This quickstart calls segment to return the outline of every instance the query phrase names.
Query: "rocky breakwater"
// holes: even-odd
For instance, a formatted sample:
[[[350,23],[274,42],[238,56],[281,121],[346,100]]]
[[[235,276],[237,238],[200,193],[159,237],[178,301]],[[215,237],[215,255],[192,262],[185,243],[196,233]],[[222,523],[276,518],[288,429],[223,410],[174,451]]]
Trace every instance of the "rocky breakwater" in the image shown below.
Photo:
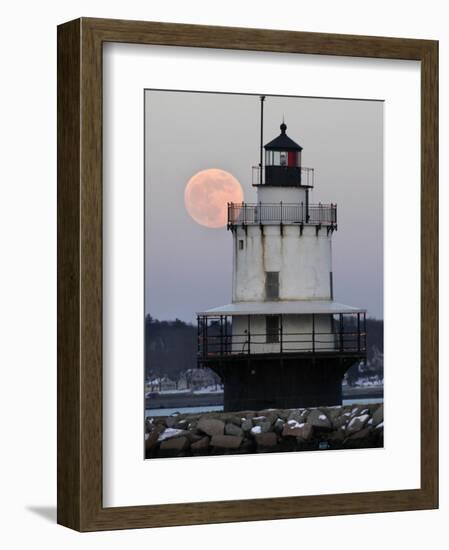
[[[147,417],[145,427],[146,458],[240,454],[268,452],[302,451],[383,447],[383,404],[301,409],[247,411],[227,413],[177,414],[166,417]]]

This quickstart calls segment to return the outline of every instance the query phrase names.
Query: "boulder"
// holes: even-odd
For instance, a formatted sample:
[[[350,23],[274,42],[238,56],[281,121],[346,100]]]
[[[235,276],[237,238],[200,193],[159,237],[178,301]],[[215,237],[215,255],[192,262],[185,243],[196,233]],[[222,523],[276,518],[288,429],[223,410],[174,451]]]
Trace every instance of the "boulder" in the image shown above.
[[[160,431],[166,428],[166,421],[165,423],[166,418],[164,417],[157,417],[153,419],[153,424],[155,428],[159,429],[159,431]]]
[[[238,450],[238,452],[243,454],[248,453],[252,453],[256,451],[256,447],[255,440],[252,438],[244,438]]]
[[[148,450],[154,447],[158,441],[159,433],[159,431],[155,429],[156,430],[154,430],[148,434],[146,434],[145,445],[146,450]]]
[[[229,416],[225,418],[224,419],[227,424],[229,424],[227,423],[233,424],[236,426],[240,427],[241,425],[242,420],[241,417],[235,416]]]
[[[204,436],[199,440],[194,443],[191,444],[191,449],[193,453],[200,453],[207,450],[209,447],[210,442],[210,438],[208,436]]]
[[[260,412],[260,416],[265,416],[267,421],[269,421],[273,424],[278,417],[278,414],[276,409],[268,409]]]
[[[189,440],[185,437],[178,437],[162,441],[159,448],[159,456],[170,457],[178,456],[189,447]]]
[[[336,419],[340,417],[343,413],[344,411],[342,407],[333,407],[328,409],[327,413],[329,417],[332,422]]]
[[[240,437],[243,436],[243,430],[238,426],[232,423],[229,423],[225,425],[225,429],[224,431],[225,435],[229,435],[238,436]]]
[[[250,431],[253,426],[252,420],[248,418],[247,418],[241,422],[241,427],[244,432],[246,432]]]
[[[336,430],[335,430],[328,435],[327,437],[329,442],[341,443],[345,440],[346,436],[346,431],[340,428]]]
[[[235,436],[229,435],[213,435],[210,444],[214,447],[225,449],[237,449],[240,445],[242,441],[242,437]]]
[[[225,423],[221,420],[212,418],[202,417],[199,421],[197,425],[197,429],[201,431],[210,436],[219,435],[223,435],[224,431]]]
[[[339,429],[347,423],[349,417],[343,414],[333,419],[333,423],[334,429],[338,430]]]
[[[383,422],[384,412],[384,410],[383,403],[378,406],[378,407],[374,412],[372,416],[373,420],[373,425],[376,426],[382,422]]]
[[[253,426],[250,431],[250,434],[255,437],[257,435],[258,435],[262,434],[262,430],[261,426]]]
[[[147,433],[152,432],[155,427],[154,423],[152,418],[146,418],[145,423],[145,430]]]
[[[332,423],[324,412],[319,409],[313,409],[310,413],[307,418],[307,423],[319,430],[332,430]]]
[[[297,441],[300,442],[308,441],[311,439],[313,432],[313,426],[307,422],[303,426],[299,428],[300,432],[297,436]]]
[[[274,424],[273,428],[274,432],[278,433],[279,435],[282,431],[285,423],[281,418],[277,418],[277,419]]]
[[[178,419],[177,417],[170,416],[165,418],[165,424],[168,428],[172,428],[177,423]]]
[[[255,438],[258,449],[262,450],[265,449],[271,449],[277,445],[277,435],[273,432],[268,432],[266,433],[262,433],[256,436]]]
[[[180,429],[188,429],[189,425],[189,422],[185,419],[180,419],[179,421],[175,422],[174,427]]]
[[[169,439],[177,438],[183,436],[187,438],[190,434],[191,433],[185,430],[172,428],[166,428],[166,429],[160,432],[158,438],[159,441],[163,441]]]
[[[351,411],[351,417],[359,416],[367,413],[363,413],[363,412],[366,408],[366,407],[362,405],[358,405],[354,407],[353,407]]]
[[[369,438],[369,437],[371,433],[371,429],[367,427],[365,428],[360,430],[356,432],[351,434],[348,438],[348,439],[353,440],[358,440],[362,439]]]
[[[269,430],[276,419],[277,418],[274,414],[270,414],[266,416],[253,417],[252,421],[254,426],[261,426],[263,432],[269,431]]]
[[[259,427],[261,431],[261,433],[265,433],[270,431],[272,424],[269,420],[262,422],[255,427]]]
[[[191,444],[195,443],[199,441],[205,437],[208,437],[203,434],[198,432],[199,433],[188,432],[190,433],[189,438]]]
[[[288,423],[284,425],[282,432],[282,437],[302,437],[303,433],[303,429],[305,425],[304,423],[300,424],[296,423],[297,424],[291,424],[289,425]]]
[[[306,409],[297,409],[292,411],[291,411],[287,417],[288,421],[293,420],[297,421],[299,423],[304,423],[306,419],[310,412]]]
[[[363,429],[370,418],[368,414],[364,414],[364,415],[352,417],[346,427],[346,433],[348,436]]]

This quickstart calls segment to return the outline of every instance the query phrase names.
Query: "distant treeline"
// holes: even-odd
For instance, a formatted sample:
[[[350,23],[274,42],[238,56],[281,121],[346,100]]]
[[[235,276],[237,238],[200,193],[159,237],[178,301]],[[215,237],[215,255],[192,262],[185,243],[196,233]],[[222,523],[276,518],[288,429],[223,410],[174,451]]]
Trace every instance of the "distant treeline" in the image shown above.
[[[383,381],[383,360],[384,338],[384,334],[383,330],[384,326],[383,320],[381,320],[366,318],[367,342],[367,359],[366,363],[358,364],[353,365],[346,373],[346,379],[349,385],[355,385],[361,379],[371,378]]]
[[[184,322],[178,319],[171,321],[160,321],[151,317],[151,315],[147,315],[145,325],[145,372],[147,378],[160,377],[167,377],[175,381],[177,381],[181,373],[197,367],[197,327],[192,324]]]
[[[187,370],[197,368],[197,326],[177,319],[169,321],[160,321],[147,315],[145,325],[145,370],[147,378],[158,377],[167,377],[175,381],[179,379],[180,375]],[[376,376],[383,377],[383,320],[366,319],[367,333],[368,361],[366,365],[360,367],[356,365],[348,371],[348,382],[355,383],[360,376]]]

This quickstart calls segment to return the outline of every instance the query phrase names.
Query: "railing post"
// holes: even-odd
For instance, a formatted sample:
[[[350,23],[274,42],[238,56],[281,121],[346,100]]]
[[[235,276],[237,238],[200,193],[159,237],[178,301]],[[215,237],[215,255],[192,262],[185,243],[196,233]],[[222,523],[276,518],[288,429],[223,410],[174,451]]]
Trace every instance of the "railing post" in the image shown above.
[[[358,348],[358,352],[360,352],[361,345],[361,341],[360,336],[361,336],[360,331],[360,313],[357,313],[357,338]]]
[[[224,330],[224,355],[227,355],[228,353],[228,342],[227,323],[227,316],[224,316],[224,323],[225,321]]]
[[[315,314],[312,314],[312,350],[314,354],[315,352]]]
[[[248,326],[247,330],[248,336],[248,356],[250,353],[250,317],[248,314],[247,318],[247,322]]]
[[[200,322],[200,318],[198,315],[197,318],[197,354],[202,357],[202,353],[201,338]]]
[[[279,325],[280,341],[280,352],[282,355],[283,351],[283,318],[282,313],[279,317],[279,321],[280,321]]]
[[[340,335],[339,333],[340,339],[340,352],[343,352],[344,347],[343,338],[343,315],[341,312],[339,315],[339,327]]]
[[[224,316],[220,315],[220,357],[223,356],[223,317]]]
[[[366,312],[364,312],[363,315],[364,333],[364,350],[365,352],[367,347],[366,342]]]
[[[306,223],[308,223],[310,218],[309,213],[309,190],[310,189],[306,188],[305,196],[306,200]]]

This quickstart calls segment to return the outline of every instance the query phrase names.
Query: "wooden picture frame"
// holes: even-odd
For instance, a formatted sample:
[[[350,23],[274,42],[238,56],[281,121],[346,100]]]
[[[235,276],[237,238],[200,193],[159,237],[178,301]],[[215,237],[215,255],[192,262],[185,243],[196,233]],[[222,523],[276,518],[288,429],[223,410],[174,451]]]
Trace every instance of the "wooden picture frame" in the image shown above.
[[[438,273],[437,269],[438,227],[438,41],[373,37],[131,21],[81,18],[58,27],[58,515],[58,523],[80,531],[152,527],[411,510],[431,509],[438,507]],[[104,42],[166,45],[409,60],[421,61],[421,418],[426,419],[421,428],[421,489],[274,498],[229,501],[104,508],[102,500],[102,47]]]

